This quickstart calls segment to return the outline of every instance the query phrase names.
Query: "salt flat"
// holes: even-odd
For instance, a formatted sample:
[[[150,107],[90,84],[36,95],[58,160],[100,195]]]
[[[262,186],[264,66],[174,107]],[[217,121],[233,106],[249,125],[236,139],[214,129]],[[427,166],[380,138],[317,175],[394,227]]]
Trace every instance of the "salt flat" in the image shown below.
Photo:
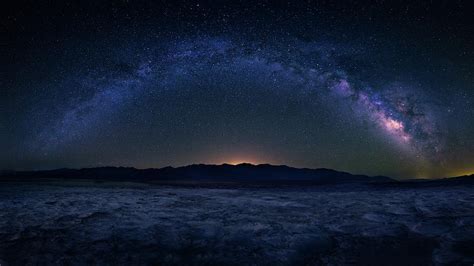
[[[55,184],[9,183],[0,186],[0,260],[7,265],[62,264],[78,265],[93,264],[123,265],[152,264],[180,265],[184,264],[255,265],[343,265],[350,264],[373,265],[405,265],[458,264],[472,265],[474,258],[474,187],[423,188],[415,189],[405,188],[344,190],[320,188],[309,189],[253,188],[225,189],[164,187],[134,184],[77,184],[61,185]]]

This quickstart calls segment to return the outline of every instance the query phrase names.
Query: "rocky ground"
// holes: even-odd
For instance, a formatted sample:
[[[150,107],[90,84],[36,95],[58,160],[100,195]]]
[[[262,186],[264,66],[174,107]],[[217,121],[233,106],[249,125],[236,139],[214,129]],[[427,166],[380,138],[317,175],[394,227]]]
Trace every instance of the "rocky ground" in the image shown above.
[[[421,265],[446,264],[473,265],[474,257],[474,187],[404,188],[349,190],[319,188],[263,189],[248,188],[228,189],[163,187],[137,184],[94,184],[80,183],[56,184],[6,183],[0,185],[0,265],[139,265],[143,264],[188,265],[343,265],[351,264],[370,265]]]

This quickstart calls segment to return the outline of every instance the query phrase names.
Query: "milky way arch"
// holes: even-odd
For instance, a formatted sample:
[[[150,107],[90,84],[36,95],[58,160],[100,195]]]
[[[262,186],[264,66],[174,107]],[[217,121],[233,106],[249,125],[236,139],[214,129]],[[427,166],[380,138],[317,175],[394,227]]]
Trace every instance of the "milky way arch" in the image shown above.
[[[266,45],[229,38],[200,37],[191,39],[165,42],[158,47],[148,48],[140,56],[129,59],[130,55],[120,55],[118,60],[126,63],[115,64],[100,71],[94,70],[88,79],[81,79],[81,89],[87,89],[92,92],[90,97],[73,99],[66,105],[61,107],[50,122],[40,128],[30,146],[44,153],[54,152],[76,139],[87,139],[116,112],[136,99],[142,97],[156,96],[163,92],[175,89],[179,83],[202,79],[233,79],[244,82],[265,83],[264,86],[278,89],[288,84],[301,89],[297,92],[304,96],[300,91],[313,92],[337,99],[341,99],[353,109],[371,122],[378,130],[394,140],[402,147],[421,157],[440,162],[443,145],[443,137],[428,109],[411,90],[405,91],[402,83],[396,88],[375,88],[347,72],[339,59],[347,55],[354,56],[366,52],[345,46],[338,46],[325,42],[306,42],[287,40],[276,45]]]

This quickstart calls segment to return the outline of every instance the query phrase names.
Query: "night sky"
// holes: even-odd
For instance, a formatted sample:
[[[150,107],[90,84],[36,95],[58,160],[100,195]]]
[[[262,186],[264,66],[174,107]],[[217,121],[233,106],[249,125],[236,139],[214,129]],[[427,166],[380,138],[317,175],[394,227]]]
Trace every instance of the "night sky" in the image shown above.
[[[387,175],[401,178],[455,176],[474,172],[474,26],[470,1],[407,2],[393,1],[353,1],[344,5],[323,1],[268,2],[242,1],[187,2],[167,1],[122,1],[111,3],[99,1],[33,1],[29,2],[15,1],[14,6],[2,6],[2,60],[0,120],[0,169],[47,169],[67,167],[128,166],[142,168],[186,165],[196,163],[265,163],[314,168],[320,167],[371,175]]]

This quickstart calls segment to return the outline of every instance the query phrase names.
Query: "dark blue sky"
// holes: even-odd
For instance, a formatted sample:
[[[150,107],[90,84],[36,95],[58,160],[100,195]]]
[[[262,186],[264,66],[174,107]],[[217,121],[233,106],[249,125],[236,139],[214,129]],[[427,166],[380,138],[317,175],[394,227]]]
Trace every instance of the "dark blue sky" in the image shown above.
[[[219,1],[212,3],[197,1],[151,3],[144,1],[92,2],[61,1],[46,4],[26,1],[10,6],[1,21],[7,36],[2,61],[6,71],[2,78],[1,146],[0,169],[40,169],[110,165],[133,166],[141,168],[198,163],[242,162],[284,164],[301,167],[324,167],[356,173],[389,175],[397,177],[435,177],[474,172],[474,151],[473,24],[470,17],[473,10],[468,1],[440,2],[435,5],[418,1],[414,3],[360,2],[354,5],[341,5],[317,1],[286,3],[269,2]]]

